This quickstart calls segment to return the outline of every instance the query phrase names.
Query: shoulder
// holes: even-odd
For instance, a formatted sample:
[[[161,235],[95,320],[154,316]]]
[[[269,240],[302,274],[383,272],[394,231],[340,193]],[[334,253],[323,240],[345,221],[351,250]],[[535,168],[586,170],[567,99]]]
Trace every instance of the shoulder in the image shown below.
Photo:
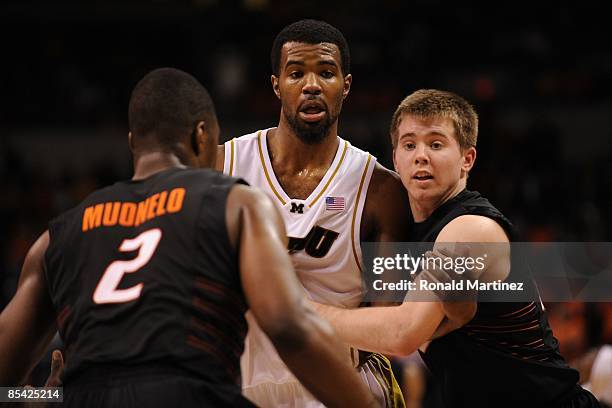
[[[376,162],[372,175],[368,191],[383,193],[398,193],[405,194],[405,190],[401,182],[399,175],[395,171],[390,170]]]
[[[215,169],[222,172],[224,168],[226,157],[230,159],[234,157],[234,155],[238,154],[238,150],[243,151],[250,145],[256,146],[258,142],[260,134],[268,130],[259,130],[237,137],[231,138],[222,144],[217,146],[217,156]]]
[[[502,221],[504,223],[510,224],[510,222],[486,197],[482,196],[479,192],[475,191],[464,190],[461,194],[462,198],[458,205],[462,208],[465,214],[480,215]]]
[[[270,206],[274,208],[274,204],[267,194],[257,188],[254,188],[242,183],[236,183],[232,188],[228,199],[232,204],[249,208],[262,206],[266,207]]]
[[[398,175],[394,172],[377,163],[375,164],[367,192],[363,217],[366,222],[362,222],[362,236],[368,239],[374,239],[382,241],[403,241],[408,231],[411,218],[407,192],[404,188]]]
[[[235,184],[230,191],[227,199],[226,212],[226,222],[228,230],[228,236],[233,247],[237,249],[237,243],[242,232],[245,219],[249,221],[249,225],[253,225],[253,222],[258,225],[280,223],[280,217],[274,204],[270,198],[263,192],[258,189],[241,184]]]
[[[177,172],[169,176],[167,180],[168,183],[173,184],[181,182],[197,188],[198,187],[205,189],[212,185],[222,185],[226,184],[230,185],[239,181],[239,178],[233,177],[211,168],[188,168]]]
[[[240,217],[243,213],[254,214],[264,220],[273,218],[277,211],[275,205],[269,197],[262,191],[256,188],[251,187],[247,185],[236,183],[231,189],[228,195],[226,212],[228,218],[233,218]]]
[[[118,191],[122,191],[125,187],[128,180],[123,180],[107,186],[98,189],[93,191],[88,195],[84,198],[80,205],[87,205],[93,202],[98,202],[108,196],[116,194]]]
[[[457,255],[474,257],[486,257],[484,273],[478,278],[485,281],[505,280],[510,272],[510,241],[504,229],[500,224],[493,219],[483,215],[463,215],[454,219],[443,228],[436,240],[435,249]]]
[[[224,146],[231,149],[231,148],[239,145],[242,146],[246,144],[253,143],[257,143],[261,135],[264,135],[270,129],[265,129],[261,130],[257,130],[253,132],[236,137],[232,138],[225,142],[222,146]]]
[[[75,217],[80,218],[87,207],[94,205],[103,205],[104,201],[109,201],[109,197],[114,197],[116,190],[121,188],[121,182],[119,182],[94,191],[87,195],[82,201],[71,208],[64,211],[49,221],[49,229],[53,235],[64,225],[75,219]]]
[[[367,191],[366,202],[368,206],[387,208],[392,207],[401,210],[407,217],[409,213],[408,196],[398,174],[386,168],[378,163],[376,163],[372,173],[372,176]]]
[[[446,225],[440,232],[436,241],[443,242],[509,242],[509,239],[503,227],[495,220],[487,216],[467,214],[455,218]]]

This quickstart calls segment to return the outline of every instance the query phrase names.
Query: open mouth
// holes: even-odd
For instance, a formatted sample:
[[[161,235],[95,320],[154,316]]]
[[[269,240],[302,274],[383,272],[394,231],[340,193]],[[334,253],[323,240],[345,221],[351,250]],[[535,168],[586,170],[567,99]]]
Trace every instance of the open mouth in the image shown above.
[[[420,173],[415,175],[414,174],[413,178],[420,181],[424,181],[433,179],[433,177],[431,174],[425,173]]]
[[[320,103],[305,103],[301,108],[299,112],[300,117],[307,122],[314,122],[319,121],[325,116],[326,110],[324,105]]]

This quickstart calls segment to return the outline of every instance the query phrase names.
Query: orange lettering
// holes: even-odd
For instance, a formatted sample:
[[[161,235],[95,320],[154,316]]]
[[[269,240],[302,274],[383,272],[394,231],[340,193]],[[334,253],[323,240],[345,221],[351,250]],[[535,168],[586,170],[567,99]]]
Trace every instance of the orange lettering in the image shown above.
[[[121,204],[120,202],[115,202],[113,203],[109,202],[105,204],[103,219],[102,225],[107,226],[112,226],[117,224],[118,217],[119,215],[119,211]]]
[[[159,216],[163,215],[167,212],[166,211],[164,207],[166,202],[167,195],[168,195],[167,191],[162,191],[160,194],[159,199],[159,203],[157,207],[157,210],[156,215]]]
[[[149,202],[149,203],[147,215],[147,220],[149,220],[155,217],[155,211],[158,204],[159,194],[160,193],[158,193],[148,198]]]
[[[183,202],[185,195],[185,188],[176,188],[171,191],[169,195],[168,200],[167,211],[170,213],[176,213],[182,209]]]
[[[149,201],[148,197],[147,199],[142,201],[138,203],[137,213],[136,216],[135,225],[137,226],[145,222],[146,220],[147,211],[149,202]]]
[[[83,216],[82,227],[82,231],[84,232],[90,229],[100,226],[102,219],[104,204],[96,204],[98,205],[88,207],[86,208]]]
[[[119,225],[126,227],[130,227],[134,225],[134,220],[137,208],[136,204],[131,202],[126,202],[122,204],[120,213],[119,218]]]

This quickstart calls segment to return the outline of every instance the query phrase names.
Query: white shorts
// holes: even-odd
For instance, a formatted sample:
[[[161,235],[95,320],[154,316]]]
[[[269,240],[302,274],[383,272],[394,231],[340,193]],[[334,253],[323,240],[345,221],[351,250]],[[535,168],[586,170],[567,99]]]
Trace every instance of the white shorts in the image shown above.
[[[312,395],[300,382],[293,382],[278,383],[266,382],[247,387],[243,386],[243,395],[258,406],[262,408],[324,408],[325,406]],[[380,407],[388,407],[393,406],[390,401],[393,399],[386,383],[381,374],[377,369],[376,364],[371,364],[368,362],[357,369],[358,373],[362,380],[369,388],[378,402]]]

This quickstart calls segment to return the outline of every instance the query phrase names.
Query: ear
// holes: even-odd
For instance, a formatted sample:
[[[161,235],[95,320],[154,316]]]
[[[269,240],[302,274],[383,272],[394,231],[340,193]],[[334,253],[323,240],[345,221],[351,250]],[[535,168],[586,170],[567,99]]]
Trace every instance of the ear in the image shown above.
[[[204,151],[206,144],[206,139],[209,135],[207,133],[205,123],[204,121],[198,121],[196,125],[192,132],[191,137],[191,141],[192,147],[196,156],[199,156],[202,151]]]
[[[133,136],[131,131],[129,131],[128,134],[128,141],[129,147],[132,152],[134,152],[134,145]]]
[[[352,82],[352,76],[353,75],[349,74],[344,77],[344,81],[343,98],[344,99],[347,97],[350,91],[351,86]]]
[[[271,82],[273,89],[274,92],[278,99],[282,98],[281,97],[279,85],[279,79],[275,74],[271,75]]]
[[[477,154],[476,150],[474,147],[470,147],[466,149],[465,149],[463,153],[462,176],[468,174],[469,172],[473,167],[474,166]]]

